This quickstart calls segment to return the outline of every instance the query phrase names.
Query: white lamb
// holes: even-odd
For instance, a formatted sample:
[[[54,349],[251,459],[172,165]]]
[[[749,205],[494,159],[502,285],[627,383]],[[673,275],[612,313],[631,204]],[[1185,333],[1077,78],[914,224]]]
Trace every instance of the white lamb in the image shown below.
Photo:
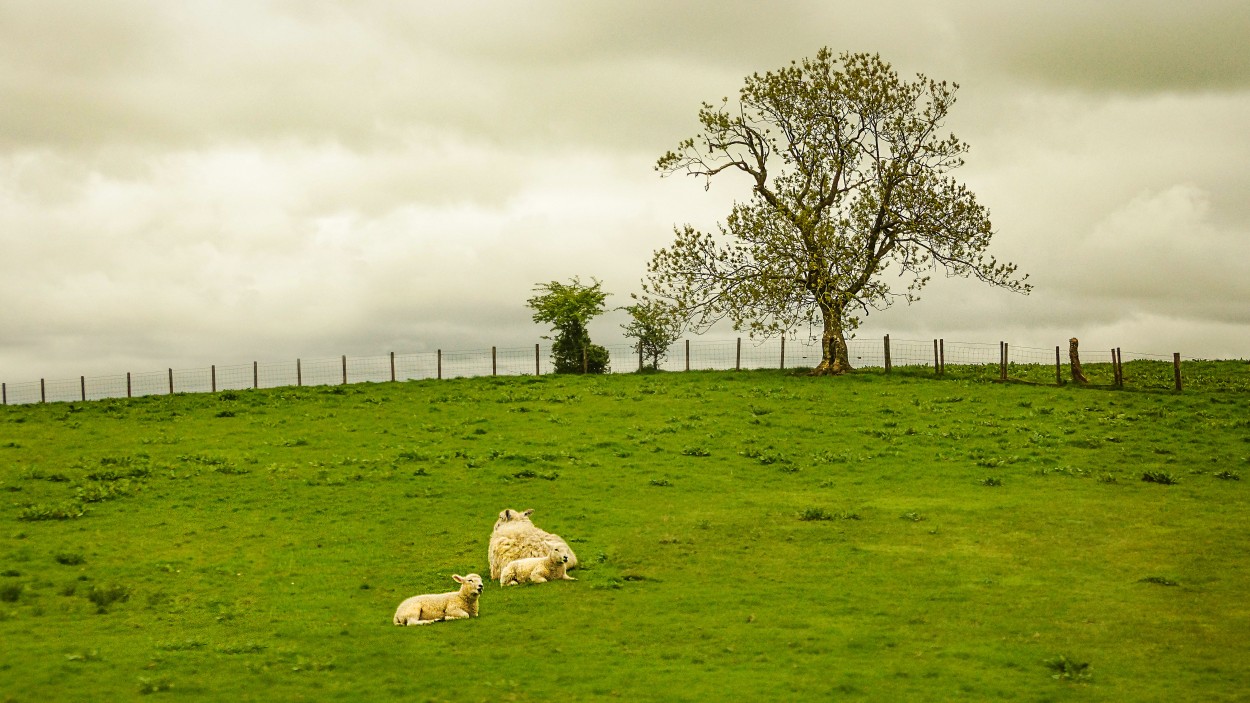
[[[478,574],[470,574],[466,576],[453,575],[453,579],[461,584],[460,590],[446,593],[418,595],[405,600],[398,607],[393,619],[394,625],[422,625],[437,621],[469,618],[478,616],[478,600],[483,587],[483,581]]]
[[[535,557],[546,557],[554,547],[562,547],[569,558],[564,568],[571,569],[579,564],[575,553],[561,537],[544,531],[534,525],[530,519],[533,510],[518,511],[510,509],[506,509],[500,512],[489,542],[488,554],[491,580],[498,579],[504,567],[513,560]]]
[[[557,580],[577,580],[566,573],[567,563],[570,557],[564,547],[555,546],[547,556],[524,558],[511,561],[503,568],[500,577],[500,585],[505,586],[526,583],[541,583]]]

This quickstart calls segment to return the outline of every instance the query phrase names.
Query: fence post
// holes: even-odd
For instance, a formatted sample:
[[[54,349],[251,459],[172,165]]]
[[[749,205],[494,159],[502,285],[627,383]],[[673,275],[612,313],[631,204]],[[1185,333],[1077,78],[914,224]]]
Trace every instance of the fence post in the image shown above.
[[[1117,383],[1121,390],[1124,386],[1123,363],[1122,352],[1121,348],[1117,347],[1116,352]]]
[[[685,370],[688,371],[690,370],[690,340],[686,338],[685,343]]]
[[[389,355],[390,357],[390,366],[391,382],[395,382],[396,378],[395,363],[395,354],[392,350]]]
[[[1063,384],[1061,370],[1061,363],[1060,348],[1057,344],[1055,348],[1055,359],[1056,381],[1056,386],[1062,386]]]
[[[127,397],[130,398],[132,397],[132,389],[131,372],[127,372],[126,376],[127,382]]]
[[[497,376],[497,346],[492,346],[491,350],[491,354],[492,376]]]
[[[3,383],[0,383],[0,399],[2,399],[2,404],[7,406],[7,385]]]
[[[253,366],[254,388],[259,389],[258,376],[258,362],[254,360]]]
[[[211,374],[211,392],[216,393],[216,379],[215,364],[210,366]]]
[[[940,338],[939,341],[939,348],[940,370],[940,375],[944,376],[945,370],[944,345],[944,339]]]
[[[1179,353],[1173,353],[1174,377],[1174,382],[1176,392],[1182,392],[1181,360]]]
[[[345,385],[348,383],[347,368],[347,359],[346,355],[342,355],[342,384]]]
[[[740,337],[738,337],[736,343],[736,355],[735,370],[740,372],[741,368],[741,348],[742,342]]]
[[[168,368],[169,384],[169,391],[170,395],[174,394],[174,381],[172,368]]]
[[[939,344],[938,339],[933,339],[934,364],[935,370],[935,375],[941,375],[941,372],[939,358]]]
[[[641,339],[638,344],[638,371],[639,373],[643,372],[644,368],[644,356],[643,347]]]
[[[1005,382],[1008,378],[1009,350],[1009,345],[1006,341],[1002,343],[1003,355],[1001,370],[1001,380]]]
[[[46,403],[45,379],[41,378],[40,382],[41,396],[41,403]]]
[[[301,359],[297,358],[296,366],[297,376],[297,386],[302,386],[302,368]]]
[[[442,353],[441,349],[437,349],[437,379],[442,380]]]
[[[85,380],[85,375],[80,377],[81,397],[84,402],[86,401]]]
[[[785,369],[785,339],[784,334],[781,338],[780,351],[780,369],[783,370]]]
[[[884,357],[885,371],[887,374],[891,372],[892,366],[890,343],[890,337],[888,333],[884,337]]]
[[[540,362],[540,344],[535,343],[535,375],[537,376],[541,375]]]

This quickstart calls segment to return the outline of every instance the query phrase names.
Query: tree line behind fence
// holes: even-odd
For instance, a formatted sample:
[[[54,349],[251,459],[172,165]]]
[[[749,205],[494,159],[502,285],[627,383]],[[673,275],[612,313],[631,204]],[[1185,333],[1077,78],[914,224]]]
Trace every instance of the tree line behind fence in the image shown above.
[[[184,393],[264,388],[506,375],[552,374],[551,349],[537,343],[531,347],[492,348],[488,350],[391,353],[385,356],[321,358],[118,374],[106,376],[0,384],[3,404],[79,401]],[[983,367],[992,379],[1058,383],[1068,382],[1069,357],[1058,348],[1046,349],[964,342],[893,340],[887,335],[879,339],[852,339],[848,344],[852,364],[858,368],[928,367],[941,376],[948,365]],[[758,343],[741,339],[684,341],[672,346],[659,371],[811,368],[823,358],[818,340],[776,339]],[[1080,360],[1094,370],[1091,383],[1123,388],[1125,355],[1118,349],[1103,350],[1082,350]],[[635,346],[608,345],[612,373],[636,372],[645,365]],[[1132,360],[1148,361],[1172,360],[1175,377],[1161,383],[1156,375],[1145,381],[1149,386],[1181,388],[1180,355],[1165,356],[1130,353]]]

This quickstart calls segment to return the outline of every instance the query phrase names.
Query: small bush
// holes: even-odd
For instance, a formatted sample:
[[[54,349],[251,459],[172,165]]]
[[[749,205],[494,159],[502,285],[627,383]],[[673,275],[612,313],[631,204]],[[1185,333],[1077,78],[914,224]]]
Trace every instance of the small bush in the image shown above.
[[[1173,485],[1178,483],[1178,480],[1170,474],[1163,472],[1156,472],[1148,471],[1143,473],[1142,477],[1142,481],[1166,485]]]

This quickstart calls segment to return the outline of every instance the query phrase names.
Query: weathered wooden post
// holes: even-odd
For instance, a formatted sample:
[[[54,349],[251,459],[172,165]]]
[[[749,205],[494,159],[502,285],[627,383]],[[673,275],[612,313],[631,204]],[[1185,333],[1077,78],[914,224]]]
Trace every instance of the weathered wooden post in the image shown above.
[[[940,374],[940,375],[944,376],[945,372],[944,344],[944,339],[940,338],[939,341]]]
[[[215,364],[210,366],[210,384],[211,392],[216,393],[216,381]]]
[[[644,369],[644,360],[643,347],[641,339],[638,344],[638,371],[641,373]]]
[[[131,373],[127,372],[126,376],[127,396],[128,398],[132,397],[132,388]]]
[[[348,382],[347,363],[347,359],[346,355],[342,355],[342,384],[345,386]]]
[[[1181,358],[1179,353],[1173,353],[1174,379],[1175,390],[1178,392],[1182,391],[1181,359]]]
[[[437,366],[436,371],[437,375],[437,379],[442,380],[442,353],[441,349],[437,349]]]
[[[740,372],[741,368],[741,359],[742,341],[739,336],[736,341],[736,353],[735,370]]]
[[[259,387],[258,366],[258,362],[254,360],[253,365],[253,373],[254,389],[258,389]]]
[[[785,338],[784,333],[781,338],[780,353],[780,369],[783,370],[785,369]]]
[[[169,393],[170,395],[174,394],[174,378],[172,368],[168,368],[169,384]]]
[[[941,371],[939,359],[939,344],[937,339],[933,339],[934,366],[935,370],[935,375],[941,375]]]
[[[41,403],[46,403],[46,398],[45,379],[41,378],[40,380],[41,398]]]
[[[685,370],[688,371],[690,370],[690,340],[686,338],[685,343]]]
[[[535,343],[535,376],[541,375],[540,360],[540,344]]]
[[[1069,356],[1072,380],[1077,383],[1084,384],[1088,384],[1089,380],[1083,373],[1079,357],[1079,340],[1074,337],[1069,339]]]
[[[302,365],[301,361],[298,357],[296,362],[297,380],[297,386],[302,386]]]
[[[497,376],[497,347],[492,345],[491,352],[491,358],[492,376]]]
[[[1061,370],[1061,356],[1060,347],[1056,344],[1055,351],[1055,362],[1056,384],[1058,387],[1063,385]]]
[[[391,382],[396,382],[396,377],[395,354],[392,350],[389,354],[390,358],[390,378]]]
[[[85,379],[85,375],[80,377],[80,381],[81,395],[82,401],[86,401]]]
[[[890,337],[888,333],[884,337],[884,358],[885,372],[890,374],[892,367],[891,353],[890,344]]]
[[[7,384],[0,383],[0,400],[2,400],[2,404],[7,406]]]

